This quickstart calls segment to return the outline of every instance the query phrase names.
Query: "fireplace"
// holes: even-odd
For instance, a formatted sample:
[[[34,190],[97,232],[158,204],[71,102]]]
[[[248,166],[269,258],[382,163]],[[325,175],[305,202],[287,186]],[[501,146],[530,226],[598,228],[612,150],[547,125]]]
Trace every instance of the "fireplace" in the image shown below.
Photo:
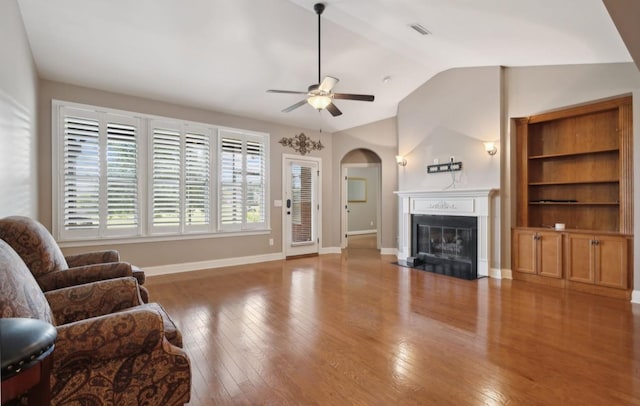
[[[431,215],[413,214],[412,219],[412,261],[415,266],[428,271],[464,279],[477,279],[477,218],[464,216]]]
[[[499,234],[499,207],[495,206],[498,189],[452,189],[451,190],[401,191],[395,192],[399,198],[398,247],[397,257],[399,263],[409,263],[416,258],[429,256],[428,260],[432,263],[429,270],[446,274],[449,266],[449,273],[468,275],[472,278],[487,276],[500,278],[501,274],[498,260]],[[435,224],[432,232],[438,232],[435,228],[440,227],[445,241],[456,241],[455,245],[450,242],[431,245],[430,239],[418,245],[416,237],[418,232],[431,235],[432,230],[419,227],[413,221],[423,215],[427,217],[451,217],[455,220],[465,221],[470,220],[475,225],[456,224],[452,227]],[[466,248],[459,247],[465,239],[467,231],[455,231],[455,237],[449,233],[448,228],[470,230],[476,240],[476,244],[465,244]],[[465,259],[459,258],[457,263],[450,262],[454,253],[465,254]],[[436,254],[439,248],[441,252]],[[491,267],[494,262],[495,268]]]

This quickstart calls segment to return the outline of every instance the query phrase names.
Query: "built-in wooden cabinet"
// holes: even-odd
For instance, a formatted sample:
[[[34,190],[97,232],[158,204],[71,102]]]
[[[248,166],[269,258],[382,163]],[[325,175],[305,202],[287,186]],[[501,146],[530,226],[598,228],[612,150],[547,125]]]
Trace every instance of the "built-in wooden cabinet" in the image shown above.
[[[566,235],[567,280],[621,289],[628,289],[628,275],[626,271],[628,267],[628,238],[620,236],[587,234],[579,233],[570,233]]]
[[[632,98],[628,96],[568,108],[529,117],[514,119],[516,134],[516,227],[513,231],[512,264],[515,279],[537,280],[531,276],[561,279],[568,282],[557,282],[558,286],[580,287],[584,284],[607,288],[628,289],[631,284],[629,278],[630,250],[628,245],[633,232],[632,143]],[[561,232],[550,231],[556,223],[563,223],[566,229]],[[607,293],[606,289],[596,289],[596,293]]]
[[[520,229],[514,231],[512,248],[515,252],[514,270],[518,272],[534,275],[539,275],[549,277],[558,278],[562,278],[562,236],[560,233],[530,229]]]

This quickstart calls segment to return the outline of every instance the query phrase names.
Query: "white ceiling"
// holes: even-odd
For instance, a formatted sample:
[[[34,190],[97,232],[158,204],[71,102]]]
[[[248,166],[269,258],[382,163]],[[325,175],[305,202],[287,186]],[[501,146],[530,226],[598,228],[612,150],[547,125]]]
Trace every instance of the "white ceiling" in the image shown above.
[[[627,62],[631,59],[601,0],[325,0],[327,7],[322,17],[322,75],[331,75],[341,79],[333,90],[343,93],[366,93],[376,95],[373,103],[336,100],[343,116],[331,117],[327,111],[317,112],[307,105],[286,114],[282,109],[302,99],[299,95],[269,94],[266,89],[306,90],[309,85],[317,82],[317,17],[313,9],[313,0],[18,0],[39,76],[48,79],[297,126],[332,132],[395,116],[399,101],[436,74],[449,68],[476,66],[516,66]],[[433,33],[422,37],[407,26],[418,22]],[[385,76],[392,77],[390,83],[382,83]]]

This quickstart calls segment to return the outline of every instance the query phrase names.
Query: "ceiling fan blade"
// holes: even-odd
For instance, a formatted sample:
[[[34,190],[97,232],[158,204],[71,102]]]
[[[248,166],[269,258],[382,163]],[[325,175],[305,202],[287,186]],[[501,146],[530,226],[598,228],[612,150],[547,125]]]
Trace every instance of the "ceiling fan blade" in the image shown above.
[[[307,92],[299,91],[282,90],[278,90],[270,89],[265,92],[273,93],[277,93],[292,94],[307,94]]]
[[[289,112],[297,108],[298,108],[307,103],[307,101],[308,100],[304,99],[282,110],[282,112]]]
[[[331,114],[333,117],[342,115],[342,112],[332,103],[330,103],[326,108]]]
[[[324,92],[330,92],[335,85],[339,80],[339,79],[329,76],[325,76],[325,77],[319,86],[319,90],[323,91]]]
[[[334,99],[342,99],[351,100],[364,101],[373,102],[374,100],[374,96],[372,95],[354,94],[334,93],[333,96]]]

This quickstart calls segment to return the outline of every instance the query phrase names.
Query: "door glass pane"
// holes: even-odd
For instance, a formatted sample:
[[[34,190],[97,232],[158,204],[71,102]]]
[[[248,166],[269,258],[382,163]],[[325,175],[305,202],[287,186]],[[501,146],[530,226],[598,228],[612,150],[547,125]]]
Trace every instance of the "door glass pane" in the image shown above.
[[[296,164],[292,164],[291,171],[291,181],[292,205],[291,209],[292,223],[292,243],[298,243],[311,242],[313,237],[312,232],[312,184],[313,180],[312,175],[312,168],[300,166]]]

